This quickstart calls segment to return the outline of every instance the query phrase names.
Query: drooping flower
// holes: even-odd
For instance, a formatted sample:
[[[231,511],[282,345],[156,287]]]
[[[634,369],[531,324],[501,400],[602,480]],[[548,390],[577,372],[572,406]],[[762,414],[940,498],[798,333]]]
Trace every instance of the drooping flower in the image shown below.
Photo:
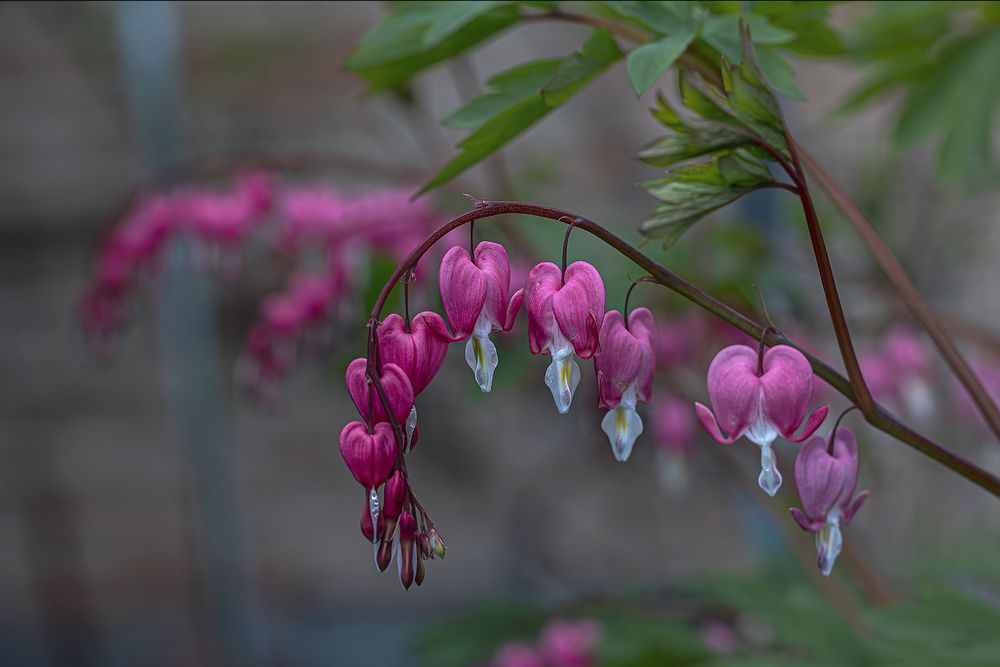
[[[531,271],[525,293],[525,303],[528,316],[530,350],[532,354],[551,354],[552,362],[546,370],[545,383],[550,388],[559,413],[564,414],[569,410],[575,390],[580,380],[580,370],[573,358],[574,353],[582,359],[589,359],[599,352],[599,328],[604,316],[605,296],[603,281],[598,271],[589,263],[578,261],[567,267],[564,278],[558,266],[548,262],[538,264]]]
[[[599,335],[601,354],[594,358],[598,385],[600,406],[609,409],[602,421],[602,429],[609,438],[616,460],[623,462],[628,459],[635,441],[643,429],[642,421],[635,409],[637,399],[649,403],[652,398],[652,385],[655,368],[655,349],[656,328],[652,314],[647,308],[636,308],[629,315],[627,328],[621,313],[616,310],[608,311],[604,316]]]
[[[508,299],[510,287],[510,263],[503,245],[483,240],[475,249],[473,259],[462,246],[452,247],[445,255],[440,265],[439,282],[442,301],[456,341],[469,339],[466,345],[465,357],[482,391],[487,392],[491,390],[493,374],[498,362],[496,347],[488,337],[492,331],[510,331],[523,297],[523,289],[517,291]]]
[[[771,445],[778,436],[793,442],[801,442],[810,436],[822,423],[828,413],[828,406],[821,407],[806,418],[813,391],[813,373],[808,361],[799,351],[789,346],[779,345],[771,348],[762,356],[755,350],[745,345],[733,345],[721,350],[712,361],[708,373],[708,391],[715,414],[699,402],[695,405],[697,416],[711,436],[720,444],[730,444],[743,435],[761,448],[761,472],[757,482],[771,497],[777,493],[782,480]],[[793,435],[804,422],[805,426],[801,436]]]
[[[340,452],[353,476],[368,491],[374,490],[388,479],[396,463],[396,445],[391,426],[386,421],[375,424],[371,433],[365,424],[359,421],[353,421],[344,426],[339,437]]]
[[[365,421],[375,423],[389,420],[386,411],[375,389],[370,386],[366,372],[368,361],[364,358],[357,358],[350,363],[346,372],[346,381],[349,394],[362,417]],[[380,382],[394,417],[399,424],[404,424],[413,407],[413,391],[408,377],[399,366],[391,363],[383,363]]]
[[[689,401],[675,395],[660,395],[651,411],[653,436],[657,446],[657,457],[660,480],[665,490],[672,493],[680,492],[685,488],[687,481],[686,472],[687,460],[693,452],[696,440],[697,419]]]
[[[415,396],[419,395],[426,387],[440,369],[447,353],[450,336],[443,318],[438,314],[431,311],[424,311],[414,316],[408,332],[401,316],[394,313],[387,316],[378,327],[379,348],[383,364],[394,364],[403,370],[409,379]]]
[[[792,516],[803,530],[816,533],[817,563],[822,573],[828,577],[842,548],[841,524],[848,525],[870,492],[866,490],[854,495],[857,484],[858,464],[858,447],[853,433],[847,427],[838,427],[832,437],[832,454],[828,449],[828,443],[820,436],[813,437],[800,448],[795,464],[795,481],[803,508],[790,508]]]
[[[415,560],[419,557],[416,552],[415,545],[416,522],[411,512],[403,511],[399,518],[399,540],[397,560],[397,565],[400,581],[404,589],[408,589],[413,582],[415,574]]]

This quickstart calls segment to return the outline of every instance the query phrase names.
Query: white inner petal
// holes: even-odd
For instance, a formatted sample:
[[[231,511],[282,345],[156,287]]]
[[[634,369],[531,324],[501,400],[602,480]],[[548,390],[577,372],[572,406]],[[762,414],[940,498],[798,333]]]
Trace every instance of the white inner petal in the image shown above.
[[[761,447],[769,446],[777,438],[778,432],[770,422],[766,420],[763,414],[763,389],[758,387],[758,393],[755,411],[754,418],[744,432],[747,438],[755,444]]]
[[[489,338],[493,326],[487,315],[485,306],[477,319],[474,332],[467,342],[465,353],[465,359],[472,370],[477,383],[483,392],[491,392],[494,372],[498,364],[498,355],[495,346]]]
[[[761,472],[758,478],[759,487],[772,497],[776,494],[780,487],[782,482],[782,478],[777,466],[777,462],[770,444],[760,445],[761,451]]]
[[[624,394],[620,404],[608,412],[602,420],[602,429],[609,439],[616,460],[623,462],[629,458],[635,441],[642,432],[643,426],[641,419],[635,409],[636,393],[635,382],[632,382]]]
[[[840,509],[834,509],[828,516],[826,522],[821,530],[816,533],[817,564],[824,576],[829,576],[842,547],[842,536],[839,524],[840,516]]]
[[[406,436],[406,448],[409,449],[412,442],[412,437],[417,425],[417,412],[414,404],[407,418],[405,426]]]
[[[370,490],[369,501],[369,509],[372,521],[373,533],[373,556],[376,566],[378,570],[378,561],[377,556],[380,543],[377,535],[378,529],[379,501],[378,494],[374,488]]]
[[[573,347],[556,326],[550,347],[552,362],[548,367],[545,374],[545,383],[552,393],[559,414],[566,414],[570,408],[574,393],[581,379],[581,372],[573,356]]]

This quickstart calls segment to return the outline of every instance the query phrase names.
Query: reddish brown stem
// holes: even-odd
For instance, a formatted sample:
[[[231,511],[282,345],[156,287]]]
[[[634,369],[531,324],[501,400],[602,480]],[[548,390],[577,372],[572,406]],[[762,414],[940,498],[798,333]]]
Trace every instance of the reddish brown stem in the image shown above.
[[[405,272],[415,265],[431,246],[450,231],[476,220],[507,214],[529,215],[574,225],[596,237],[644,270],[657,282],[755,338],[762,337],[765,327],[752,320],[669,271],[608,230],[594,222],[563,210],[523,202],[500,201],[487,202],[445,224],[426,239],[399,265],[383,288],[373,307],[370,321],[377,322],[389,293]],[[874,411],[865,418],[873,426],[910,446],[996,496],[1000,498],[1000,479],[913,430],[899,421],[878,404],[874,404]],[[859,403],[850,382],[827,364],[796,345],[780,334],[771,333],[764,337],[768,345],[784,344],[794,346],[805,355],[817,375],[853,403]]]

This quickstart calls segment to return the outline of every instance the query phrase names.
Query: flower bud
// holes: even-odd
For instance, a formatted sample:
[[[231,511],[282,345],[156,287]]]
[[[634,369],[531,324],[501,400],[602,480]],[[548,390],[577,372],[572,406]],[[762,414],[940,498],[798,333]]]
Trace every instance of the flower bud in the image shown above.
[[[393,552],[393,544],[392,540],[383,540],[379,546],[376,556],[376,563],[380,572],[384,572],[389,566],[391,564]]]
[[[420,547],[421,555],[422,559],[428,559],[434,557],[430,545],[430,541],[427,534],[420,534]]]
[[[446,553],[447,547],[436,528],[432,527],[429,532],[429,546],[436,555],[438,557],[443,559]]]
[[[415,518],[408,512],[403,512],[399,519],[399,551],[397,558],[400,580],[404,589],[408,589],[412,584],[415,576],[414,565]]]
[[[418,558],[416,561],[416,571],[414,581],[419,587],[423,583],[425,576],[425,569],[422,558]]]
[[[383,494],[384,504],[384,508],[382,514],[385,518],[386,529],[385,534],[391,539],[394,534],[396,523],[402,509],[407,493],[407,483],[401,472],[397,470],[389,479],[385,485]]]

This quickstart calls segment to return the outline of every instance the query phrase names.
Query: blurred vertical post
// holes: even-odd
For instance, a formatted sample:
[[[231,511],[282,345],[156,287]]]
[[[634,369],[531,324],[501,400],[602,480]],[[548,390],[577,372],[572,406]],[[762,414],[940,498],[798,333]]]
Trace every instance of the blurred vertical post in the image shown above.
[[[266,662],[264,629],[253,585],[231,455],[232,437],[226,417],[225,395],[208,284],[193,268],[189,245],[182,239],[169,249],[160,277],[157,307],[162,361],[165,373],[167,395],[191,477],[195,537],[210,617],[219,641],[217,658],[227,665],[254,665]],[[154,170],[178,158],[183,149],[181,73],[181,33],[175,4],[167,1],[145,2],[129,1],[116,4],[117,30],[124,87],[145,166]]]

